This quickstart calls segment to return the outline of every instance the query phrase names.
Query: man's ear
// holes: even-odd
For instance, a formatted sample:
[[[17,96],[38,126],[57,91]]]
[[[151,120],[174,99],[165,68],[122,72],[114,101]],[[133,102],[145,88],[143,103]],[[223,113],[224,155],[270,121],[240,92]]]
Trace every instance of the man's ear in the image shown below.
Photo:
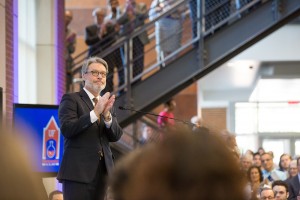
[[[81,75],[83,82],[86,80],[86,76],[85,78],[86,74],[85,73]]]
[[[289,196],[289,192],[287,192],[287,199]]]

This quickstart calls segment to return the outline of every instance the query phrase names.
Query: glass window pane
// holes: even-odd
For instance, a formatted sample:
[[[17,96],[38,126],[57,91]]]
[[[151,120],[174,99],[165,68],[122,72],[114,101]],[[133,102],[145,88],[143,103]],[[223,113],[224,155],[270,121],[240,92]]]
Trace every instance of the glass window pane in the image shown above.
[[[298,158],[300,155],[300,140],[296,140],[295,145],[295,154]]]
[[[258,107],[258,132],[277,132],[275,133],[282,132],[300,132],[300,125],[299,121],[300,117],[300,107],[298,104],[280,103],[260,103]]]
[[[300,104],[291,102],[291,103],[286,102],[282,103],[235,103],[235,132],[238,134],[246,134],[269,133],[287,133],[285,132],[294,133],[300,133],[300,125],[299,121],[300,117]]]
[[[258,136],[256,135],[240,135],[236,136],[236,141],[240,151],[241,155],[245,153],[248,150],[253,150],[251,151],[256,152],[258,148],[257,144]]]
[[[257,104],[253,103],[236,103],[235,106],[235,130],[236,134],[250,134],[257,133]]]

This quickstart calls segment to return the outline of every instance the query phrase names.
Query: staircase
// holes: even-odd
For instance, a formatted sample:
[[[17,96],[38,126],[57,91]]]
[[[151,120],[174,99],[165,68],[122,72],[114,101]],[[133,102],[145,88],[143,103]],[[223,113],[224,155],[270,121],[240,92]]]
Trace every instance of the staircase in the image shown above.
[[[111,46],[100,53],[99,56],[104,57],[111,52],[125,45],[125,55],[129,61],[125,63],[125,84],[121,86],[116,90],[116,94],[121,90],[125,90],[125,92],[117,96],[115,106],[129,108],[128,110],[123,110],[117,109],[117,114],[120,125],[125,127],[143,115],[143,112],[136,112],[131,110],[150,111],[168,99],[238,54],[300,15],[300,0],[253,0],[251,1],[241,0],[249,3],[243,3],[238,7],[232,3],[238,1],[224,0],[209,0],[205,1],[197,0],[197,3],[201,5],[194,8],[202,8],[198,12],[198,33],[197,37],[192,38],[191,33],[191,26],[190,22],[188,5],[190,0],[177,0],[175,4],[168,10],[164,12],[153,20],[149,21],[143,26],[138,28],[133,32],[121,38]],[[156,60],[155,55],[155,34],[154,36],[155,23],[161,19],[171,14],[182,7],[186,8],[184,16],[185,20],[182,32],[184,42],[182,43],[181,47],[170,55],[166,57],[161,61]],[[151,42],[144,55],[149,61],[143,72],[136,77],[132,77],[132,58],[126,47],[129,47],[133,38],[146,30],[150,34]],[[74,75],[80,70],[82,61],[86,58],[86,50],[75,59],[75,64],[72,69]],[[230,12],[220,20],[220,9],[231,2]],[[219,20],[210,21],[215,12]],[[139,83],[131,84],[139,78],[143,78]],[[159,68],[163,63],[165,67]]]
[[[130,95],[125,93],[117,98],[116,106],[128,106],[136,110],[149,111],[166,101],[169,98],[207,74],[236,55],[265,37],[300,15],[300,0],[284,0],[280,1],[276,0],[273,1],[269,0],[250,12],[243,14],[245,12],[258,1],[253,1],[231,15],[225,20],[222,21],[210,30],[204,31],[198,41],[198,48],[192,48],[170,63],[165,67],[146,79],[130,88]],[[117,114],[119,122],[123,128],[143,115],[142,113],[122,110],[118,110]]]

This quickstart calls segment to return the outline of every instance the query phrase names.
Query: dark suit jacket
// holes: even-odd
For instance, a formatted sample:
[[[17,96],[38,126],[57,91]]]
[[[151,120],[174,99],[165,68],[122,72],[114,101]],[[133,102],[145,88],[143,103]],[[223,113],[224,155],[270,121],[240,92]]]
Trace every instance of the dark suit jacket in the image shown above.
[[[94,52],[97,50],[97,47],[95,47],[99,45],[96,45],[100,42],[100,38],[99,38],[98,34],[100,30],[101,29],[97,27],[99,26],[95,24],[88,26],[85,29],[85,42],[89,47],[89,51],[88,55],[91,56],[96,54],[98,54]]]
[[[107,25],[107,34],[103,35],[101,39],[100,39],[98,35],[100,30],[100,28],[95,24],[88,26],[85,29],[85,42],[89,47],[89,51],[88,55],[91,56],[99,54],[102,51],[107,48],[115,42],[117,38],[118,34],[115,30],[114,25]]]
[[[81,90],[80,92],[65,94],[62,98],[59,108],[59,119],[61,126],[61,131],[64,137],[64,153],[57,179],[61,181],[65,180],[89,183],[93,180],[99,165],[99,151],[103,149],[105,164],[109,175],[113,167],[113,156],[108,142],[115,142],[119,140],[122,135],[122,130],[118,123],[113,110],[111,111],[112,115],[112,123],[110,128],[108,129],[101,118],[100,122],[91,123],[90,118],[90,112],[93,108],[93,104],[84,90]]]
[[[297,197],[299,193],[300,187],[298,175],[295,175],[297,176],[291,178],[288,183],[289,187],[289,195],[288,200],[297,200]]]

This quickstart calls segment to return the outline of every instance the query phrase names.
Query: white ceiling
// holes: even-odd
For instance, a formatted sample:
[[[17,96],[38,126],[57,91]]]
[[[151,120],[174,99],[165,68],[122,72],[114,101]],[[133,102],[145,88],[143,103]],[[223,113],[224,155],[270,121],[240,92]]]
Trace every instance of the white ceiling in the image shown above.
[[[300,33],[300,26],[297,24],[290,24],[283,27],[249,48],[215,70],[199,80],[198,84],[202,95],[202,101],[218,101],[222,100],[235,101],[248,101],[252,92],[259,82],[259,94],[256,99],[261,97],[265,100],[272,100],[286,96],[296,98],[292,95],[296,91],[300,91],[300,81],[291,81],[290,77],[300,77],[300,65],[300,64],[294,64],[300,62],[300,50],[299,52],[300,41],[299,37]],[[263,81],[259,81],[261,77],[267,77],[270,82]],[[268,84],[275,87],[271,90],[265,86]],[[291,62],[293,62],[293,67],[284,67]],[[288,78],[288,81],[279,81],[280,77],[285,79]],[[276,80],[271,80],[269,79],[276,75]],[[285,88],[289,88],[289,90],[284,90]],[[295,70],[297,67],[299,70]]]

